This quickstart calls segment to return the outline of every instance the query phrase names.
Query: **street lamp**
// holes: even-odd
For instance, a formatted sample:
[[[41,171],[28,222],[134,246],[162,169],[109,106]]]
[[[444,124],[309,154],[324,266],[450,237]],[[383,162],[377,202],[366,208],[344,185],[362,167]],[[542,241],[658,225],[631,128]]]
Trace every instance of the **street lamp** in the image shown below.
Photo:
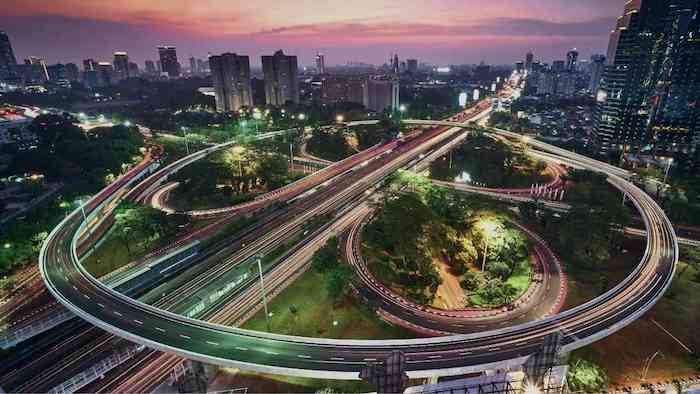
[[[343,123],[344,121],[344,116],[341,114],[340,114],[336,116],[336,122],[339,123]]]
[[[189,148],[187,134],[186,132],[187,128],[183,126],[182,125],[181,129],[186,147],[186,152],[189,157]]]
[[[298,119],[302,121],[304,121],[306,119],[306,115],[304,113],[300,113],[299,115],[298,113]]]
[[[132,125],[133,124],[129,121],[126,121],[122,124],[126,127],[131,127]]]
[[[253,113],[253,117],[255,120],[255,127],[256,135],[258,132],[258,124],[262,116],[261,112],[256,108],[255,108]]]
[[[671,166],[673,162],[673,158],[669,158],[668,160],[668,164],[665,173],[663,183],[666,184],[668,176],[670,169]]]

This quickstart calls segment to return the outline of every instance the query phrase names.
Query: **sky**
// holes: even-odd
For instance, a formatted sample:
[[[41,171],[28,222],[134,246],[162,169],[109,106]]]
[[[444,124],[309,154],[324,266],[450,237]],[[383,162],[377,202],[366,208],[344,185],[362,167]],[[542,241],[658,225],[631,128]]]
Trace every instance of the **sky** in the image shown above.
[[[437,65],[478,63],[505,64],[522,59],[527,51],[533,51],[536,58],[546,62],[564,58],[565,52],[575,47],[585,59],[594,53],[605,53],[610,32],[622,10],[625,0],[287,0],[20,0],[3,0],[0,28],[8,33],[18,60],[31,56],[43,57],[49,62],[79,62],[88,57],[111,62],[113,51],[127,51],[131,59],[143,66],[143,60],[157,58],[156,46],[163,44],[176,45],[180,62],[186,66],[188,57],[206,58],[208,53],[233,52],[250,56],[252,65],[260,64],[260,55],[270,54],[279,49],[298,56],[300,65],[311,65],[316,52],[324,53],[327,64],[345,64],[348,60],[382,64],[395,52],[401,59],[410,58]]]

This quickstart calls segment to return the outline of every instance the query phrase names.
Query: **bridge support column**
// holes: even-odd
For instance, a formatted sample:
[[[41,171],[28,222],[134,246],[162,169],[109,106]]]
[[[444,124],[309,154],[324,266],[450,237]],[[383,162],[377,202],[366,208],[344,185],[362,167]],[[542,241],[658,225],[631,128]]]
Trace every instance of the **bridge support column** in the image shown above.
[[[364,367],[360,373],[360,378],[375,386],[378,394],[391,393],[402,393],[405,389],[408,383],[408,376],[405,371],[405,366],[406,362],[405,355],[399,351],[393,351],[389,357],[384,362],[374,363],[369,363]]]

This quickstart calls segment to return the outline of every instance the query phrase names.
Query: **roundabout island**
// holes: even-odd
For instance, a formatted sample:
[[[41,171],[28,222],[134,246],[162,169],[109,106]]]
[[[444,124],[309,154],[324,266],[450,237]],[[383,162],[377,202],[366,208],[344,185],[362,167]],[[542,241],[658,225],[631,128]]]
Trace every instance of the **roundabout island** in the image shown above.
[[[643,256],[635,270],[615,287],[585,304],[558,313],[555,301],[545,313],[534,308],[536,320],[504,327],[492,326],[462,334],[413,339],[377,340],[345,340],[287,336],[229,327],[259,306],[253,290],[196,318],[188,317],[127,296],[97,280],[82,266],[77,245],[91,233],[80,209],[67,216],[49,235],[40,255],[41,272],[48,289],[62,304],[82,318],[118,337],[164,352],[208,363],[269,373],[357,380],[360,371],[367,363],[385,359],[395,350],[406,355],[406,371],[410,377],[439,376],[520,365],[540,348],[545,338],[552,333],[562,333],[562,351],[569,351],[586,345],[619,330],[643,314],[658,301],[670,284],[678,258],[678,246],[673,228],[661,209],[650,197],[627,180],[628,174],[623,170],[536,140],[527,141],[529,154],[547,162],[603,173],[611,185],[626,195],[642,217],[648,235]],[[283,256],[281,262],[266,272],[266,286],[274,294],[275,287],[303,272],[311,255],[333,235],[351,227],[344,249],[361,266],[357,235],[371,210],[368,203],[379,190],[377,185],[398,170],[415,165],[415,161],[448,144],[453,138],[474,128],[468,123],[489,111],[476,110],[457,121],[406,120],[405,124],[425,126],[431,128],[409,139],[392,141],[354,156],[260,198],[238,206],[191,214],[215,219],[214,223],[230,222],[231,214],[257,211],[279,198],[289,198],[261,224],[239,238],[230,241],[216,251],[199,251],[203,258],[212,259],[211,268],[197,282],[204,286],[208,280],[220,277],[263,250],[273,249],[278,241],[291,233],[299,232],[308,220],[330,214],[330,222],[304,235],[298,249]],[[177,162],[144,179],[143,169],[137,168],[99,193],[83,207],[87,217],[93,222],[101,208],[126,194],[141,201],[162,183],[164,176],[219,148],[213,147]],[[172,250],[209,237],[215,232],[210,226],[171,245]],[[405,303],[389,294],[376,294],[376,303],[399,304],[413,308],[410,302]],[[490,133],[523,143],[521,135],[491,128]],[[453,333],[453,329],[444,330],[434,327],[436,334]],[[297,199],[293,198],[315,188],[314,192]],[[542,271],[552,266],[542,261]],[[537,245],[535,234],[527,235]],[[392,309],[384,312],[393,316]]]

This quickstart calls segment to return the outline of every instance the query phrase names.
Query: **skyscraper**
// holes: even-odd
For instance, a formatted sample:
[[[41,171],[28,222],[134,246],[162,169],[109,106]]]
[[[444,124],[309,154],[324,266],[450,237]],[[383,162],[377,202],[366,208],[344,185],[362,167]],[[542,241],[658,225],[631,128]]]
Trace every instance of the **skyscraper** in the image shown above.
[[[408,72],[413,74],[417,73],[418,69],[418,63],[417,59],[407,59],[406,64],[407,62],[407,70]]]
[[[400,72],[398,55],[396,54],[395,54],[392,61],[392,71],[394,74],[398,74]]]
[[[97,62],[95,62],[95,60],[91,58],[89,58],[83,60],[83,70],[87,72],[88,71],[95,71],[97,67]]]
[[[195,74],[199,73],[196,60],[194,57],[190,57],[189,60],[190,68],[190,72],[191,74]]]
[[[608,62],[605,68],[598,93],[594,132],[597,151],[602,154],[620,150],[638,150],[653,153],[692,149],[698,142],[700,126],[700,41],[697,37],[700,32],[700,0],[638,0],[626,2],[623,16],[619,18],[615,29],[612,33],[608,50]]]
[[[234,53],[225,53],[221,55],[210,56],[209,61],[215,93],[217,111],[226,112],[234,111],[244,106],[253,106],[249,58],[250,57],[238,55]]]
[[[526,55],[525,60],[525,70],[529,71],[528,72],[532,71],[532,67],[534,59],[534,56],[532,52],[528,52]]]
[[[606,57],[601,54],[596,54],[591,56],[591,60],[589,70],[590,77],[588,91],[589,89],[590,94],[594,96],[597,95],[599,85],[603,72],[605,65]]]
[[[181,68],[177,58],[176,47],[172,46],[159,46],[158,49],[159,57],[162,69],[161,72],[167,73],[169,77],[179,77],[181,73]]]
[[[67,63],[65,66],[65,73],[66,79],[67,79],[72,82],[78,81],[80,75],[78,67],[75,63]]]
[[[129,60],[127,52],[114,52],[113,57],[114,79],[119,80],[125,79],[129,77]]]
[[[565,62],[562,60],[554,60],[552,64],[552,71],[559,73],[559,72],[563,72],[565,69]]]
[[[29,66],[28,68],[32,77],[30,78],[31,82],[44,82],[50,79],[49,78],[46,62],[44,59],[34,56],[30,56],[24,60],[24,65]]]
[[[282,106],[288,101],[299,103],[299,88],[297,76],[298,71],[297,60],[297,56],[288,56],[284,54],[282,50],[278,50],[271,56],[262,56],[262,62],[265,85],[265,89],[266,101],[268,105]]]
[[[146,74],[153,75],[157,74],[157,72],[155,64],[152,60],[146,60],[145,63],[145,70]]]
[[[4,31],[0,31],[0,79],[6,79],[14,76],[17,63],[16,59],[10,40],[8,36]]]
[[[318,74],[324,74],[326,73],[325,64],[325,58],[323,54],[319,53],[318,52],[315,59],[316,63],[316,70]]]
[[[112,83],[113,75],[113,67],[111,63],[107,62],[99,62],[96,67],[97,75],[97,84],[100,86],[110,86]]]
[[[577,71],[577,66],[579,53],[575,48],[568,52],[567,51],[566,70],[570,72],[574,72]]]

